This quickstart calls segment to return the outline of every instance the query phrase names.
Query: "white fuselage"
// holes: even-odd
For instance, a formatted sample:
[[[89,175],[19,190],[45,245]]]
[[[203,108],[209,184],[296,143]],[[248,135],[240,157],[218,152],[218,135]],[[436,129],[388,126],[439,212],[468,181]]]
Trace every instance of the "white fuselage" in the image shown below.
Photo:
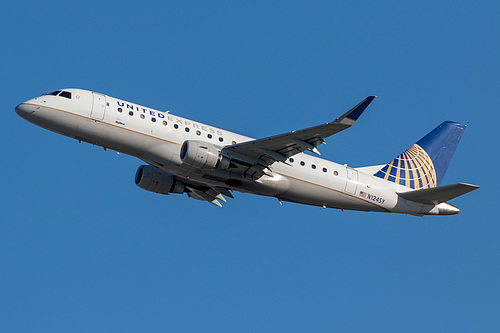
[[[272,175],[262,177],[257,181],[226,169],[209,170],[192,167],[183,163],[180,158],[180,148],[184,141],[191,140],[203,141],[219,147],[248,141],[254,139],[218,128],[115,98],[80,89],[65,89],[73,94],[71,99],[48,95],[44,95],[22,103],[16,108],[16,112],[25,119],[39,126],[70,137],[134,156],[154,166],[179,178],[248,193],[276,197],[281,200],[326,207],[355,210],[405,213],[412,214],[436,214],[435,205],[427,205],[405,200],[398,196],[397,192],[409,191],[408,188],[382,179],[356,169],[303,153],[298,154],[287,160],[288,164],[276,162],[272,165]]]

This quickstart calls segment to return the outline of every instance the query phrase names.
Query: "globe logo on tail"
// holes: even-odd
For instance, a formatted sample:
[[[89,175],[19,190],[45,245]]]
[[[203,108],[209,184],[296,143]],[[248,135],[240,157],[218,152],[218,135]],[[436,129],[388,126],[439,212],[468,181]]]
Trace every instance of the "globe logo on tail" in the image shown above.
[[[437,186],[437,181],[436,172],[432,160],[423,148],[416,144],[415,144],[401,154],[375,174],[375,176],[382,178],[413,189],[420,189],[431,188]]]

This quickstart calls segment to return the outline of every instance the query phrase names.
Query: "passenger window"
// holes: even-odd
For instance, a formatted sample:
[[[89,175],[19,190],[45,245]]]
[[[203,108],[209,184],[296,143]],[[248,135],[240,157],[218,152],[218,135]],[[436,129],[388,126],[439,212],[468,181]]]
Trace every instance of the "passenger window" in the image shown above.
[[[156,118],[152,117],[154,118],[151,118],[152,123],[153,122],[156,122]]]
[[[290,163],[293,163],[295,161],[293,160],[295,159],[291,158],[289,159]]]
[[[210,140],[212,138],[212,134],[207,134],[207,136]]]
[[[179,125],[178,127],[178,124],[174,124],[174,128],[177,129],[178,129]]]
[[[145,115],[143,114],[141,114],[140,117],[141,119],[145,119]]]
[[[337,176],[338,176],[338,171],[334,171],[334,175]]]
[[[201,131],[197,130],[196,133],[198,136],[201,135]]]
[[[129,111],[129,115],[132,116],[134,115],[133,111]]]
[[[327,168],[323,168],[322,171],[326,173],[327,172]]]
[[[312,169],[316,169],[316,165],[313,164],[311,165]]]
[[[62,91],[59,95],[60,97],[64,97],[70,99],[72,98],[72,96],[71,92],[66,91]]]
[[[305,162],[303,161],[301,161],[300,164],[301,166],[305,166]]]
[[[236,141],[232,141],[232,144],[235,145],[236,143]]]
[[[163,120],[165,121],[162,122],[164,126],[167,126],[167,121]]]
[[[190,131],[190,128],[186,127],[185,126],[185,131],[188,132]]]
[[[118,108],[118,112],[121,113],[123,111],[122,108]]]
[[[221,137],[220,136],[218,140],[221,142],[223,142],[223,138]]]

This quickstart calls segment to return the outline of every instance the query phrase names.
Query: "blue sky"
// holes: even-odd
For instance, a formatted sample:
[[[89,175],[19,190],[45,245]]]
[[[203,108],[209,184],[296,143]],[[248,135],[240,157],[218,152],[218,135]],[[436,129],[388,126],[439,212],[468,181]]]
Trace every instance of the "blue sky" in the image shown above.
[[[5,332],[109,332],[166,331],[189,332],[356,332],[421,331],[496,332],[500,329],[500,295],[499,290],[500,228],[496,211],[498,180],[497,162],[483,157],[498,144],[499,45],[498,4],[492,1],[261,1],[69,2],[10,1],[3,6],[0,15],[2,124],[0,133],[3,153],[0,222],[0,325]],[[237,193],[222,209],[181,195],[161,196],[136,188],[133,175],[142,161],[63,137],[29,124],[13,112],[17,103],[63,86],[93,90],[258,138],[329,122],[372,93],[379,96],[351,129],[329,138],[320,151],[325,158],[356,167],[388,162],[446,119],[469,125],[442,184],[465,182],[481,185],[481,189],[451,201],[462,210],[458,216],[417,218],[412,216],[340,211],[285,203],[281,207],[275,199]]]

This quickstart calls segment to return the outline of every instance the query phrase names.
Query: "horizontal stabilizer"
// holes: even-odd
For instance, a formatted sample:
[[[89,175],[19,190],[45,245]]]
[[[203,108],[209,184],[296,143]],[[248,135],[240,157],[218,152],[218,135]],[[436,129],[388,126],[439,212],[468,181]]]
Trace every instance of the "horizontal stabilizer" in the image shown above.
[[[431,188],[411,191],[398,193],[399,196],[403,198],[408,200],[425,204],[438,204],[452,199],[462,195],[479,188],[479,186],[468,184],[463,183],[455,184]]]

